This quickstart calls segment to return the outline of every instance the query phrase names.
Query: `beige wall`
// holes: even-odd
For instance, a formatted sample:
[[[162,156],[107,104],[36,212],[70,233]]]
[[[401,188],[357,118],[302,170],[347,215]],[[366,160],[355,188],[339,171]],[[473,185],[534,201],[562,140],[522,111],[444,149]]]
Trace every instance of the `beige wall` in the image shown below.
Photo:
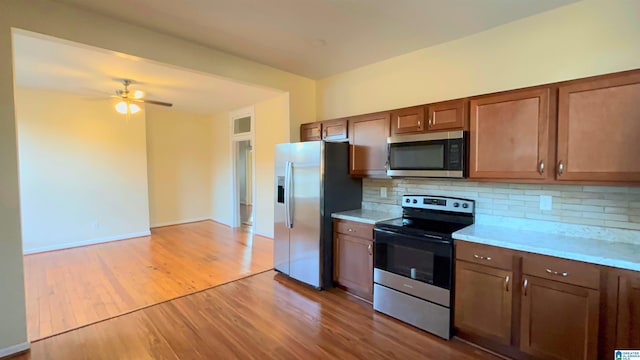
[[[230,114],[225,112],[221,112],[212,115],[214,125],[212,132],[212,151],[213,157],[212,161],[215,165],[212,170],[212,218],[213,220],[230,226],[233,220],[231,207],[232,199],[232,175],[233,167],[231,163],[231,157],[230,148],[231,144],[230,135],[231,130],[230,123]]]
[[[18,181],[18,172],[14,108],[11,27],[19,28],[170,64],[246,82],[278,89],[291,93],[289,111],[293,120],[287,130],[293,140],[298,138],[298,124],[315,120],[315,81],[176,38],[48,0],[2,0],[0,4],[0,185],[0,277],[0,288],[4,289],[0,300],[0,349],[26,342],[26,328],[24,298]]]
[[[20,186],[23,244],[25,253],[49,250],[144,235],[149,232],[145,138],[145,115],[144,110],[128,119],[114,111],[112,100],[88,101],[80,96],[59,92],[29,89],[16,89],[16,108],[19,142]]]
[[[274,165],[276,144],[289,142],[289,137],[287,132],[289,115],[289,97],[287,93],[271,99],[255,104],[256,129],[255,152],[255,175],[256,179],[255,218],[254,231],[258,234],[273,237],[275,192]]]
[[[147,105],[146,109],[147,149],[148,167],[150,223],[152,227],[211,218],[211,204],[212,196],[211,185],[214,165],[212,145],[213,121],[211,116],[157,106]]]
[[[618,71],[640,68],[640,20],[640,0],[586,0],[511,23],[471,36],[414,52],[318,81],[318,119],[327,119],[438,101]]]
[[[254,232],[269,237],[273,237],[274,207],[274,167],[275,145],[279,143],[285,143],[290,141],[288,130],[289,126],[289,94],[283,94],[274,98],[258,103],[254,105],[255,125],[255,144],[254,144],[256,191],[254,202],[255,211]],[[213,141],[213,156],[215,165],[213,179],[213,220],[230,225],[233,220],[230,206],[232,199],[232,175],[233,167],[231,163],[230,113],[221,113],[214,115],[215,123]]]

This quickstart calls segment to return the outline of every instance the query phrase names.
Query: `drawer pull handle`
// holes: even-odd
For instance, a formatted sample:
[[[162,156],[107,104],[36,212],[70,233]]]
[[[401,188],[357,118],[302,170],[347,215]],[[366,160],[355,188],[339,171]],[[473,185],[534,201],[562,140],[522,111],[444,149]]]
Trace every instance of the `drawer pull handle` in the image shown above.
[[[526,279],[524,279],[523,284],[523,290],[524,296],[527,296],[528,280]]]
[[[505,288],[506,292],[509,292],[509,287],[510,277],[508,274],[505,278]]]
[[[566,277],[568,276],[568,273],[566,272],[562,272],[554,271],[550,269],[546,269],[545,271],[550,274],[559,276]]]
[[[492,260],[492,258],[487,256],[488,257],[477,255],[478,254],[474,254],[473,257],[476,259],[490,261]]]
[[[372,246],[370,243],[368,246],[368,251],[369,255],[372,255]]]

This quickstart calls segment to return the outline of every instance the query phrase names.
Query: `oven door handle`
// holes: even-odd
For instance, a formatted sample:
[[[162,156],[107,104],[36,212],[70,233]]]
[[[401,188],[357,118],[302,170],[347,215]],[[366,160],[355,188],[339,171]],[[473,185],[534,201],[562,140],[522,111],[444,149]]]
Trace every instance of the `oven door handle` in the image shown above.
[[[416,239],[430,243],[439,244],[452,244],[452,241],[446,240],[443,238],[438,236],[427,234],[422,235],[424,236],[418,236],[410,234],[405,234],[397,232],[379,228],[374,228],[374,237],[376,232],[379,232],[391,235],[400,236]]]

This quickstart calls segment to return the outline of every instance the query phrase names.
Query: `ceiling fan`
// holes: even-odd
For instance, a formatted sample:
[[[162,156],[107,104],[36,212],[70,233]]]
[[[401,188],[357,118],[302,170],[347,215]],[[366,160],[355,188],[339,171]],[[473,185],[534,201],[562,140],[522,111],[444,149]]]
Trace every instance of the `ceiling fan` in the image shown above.
[[[145,93],[139,90],[134,91],[130,91],[128,87],[136,81],[129,79],[119,79],[125,89],[120,89],[116,90],[116,94],[114,97],[122,99],[115,106],[116,112],[123,114],[135,114],[142,109],[135,103],[144,103],[169,107],[174,105],[171,103],[143,98]]]

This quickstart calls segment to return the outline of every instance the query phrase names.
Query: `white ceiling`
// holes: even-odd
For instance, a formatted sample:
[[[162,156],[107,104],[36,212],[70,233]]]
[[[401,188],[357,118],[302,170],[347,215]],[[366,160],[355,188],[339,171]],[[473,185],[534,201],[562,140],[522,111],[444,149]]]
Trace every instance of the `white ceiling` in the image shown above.
[[[91,10],[164,33],[170,34],[314,79],[321,78],[430,46],[467,36],[506,23],[571,3],[578,0],[192,0],[186,1],[162,0],[55,0]]]
[[[119,53],[21,31],[15,31],[14,37],[15,75],[17,86],[62,91],[82,95],[88,98],[107,98],[123,87],[116,78],[128,78],[136,80],[138,84],[131,85],[129,90],[144,90],[146,98],[173,103],[175,108],[194,112],[205,113],[235,110],[267,99],[283,93],[277,90],[259,87],[206,74],[174,67]]]

